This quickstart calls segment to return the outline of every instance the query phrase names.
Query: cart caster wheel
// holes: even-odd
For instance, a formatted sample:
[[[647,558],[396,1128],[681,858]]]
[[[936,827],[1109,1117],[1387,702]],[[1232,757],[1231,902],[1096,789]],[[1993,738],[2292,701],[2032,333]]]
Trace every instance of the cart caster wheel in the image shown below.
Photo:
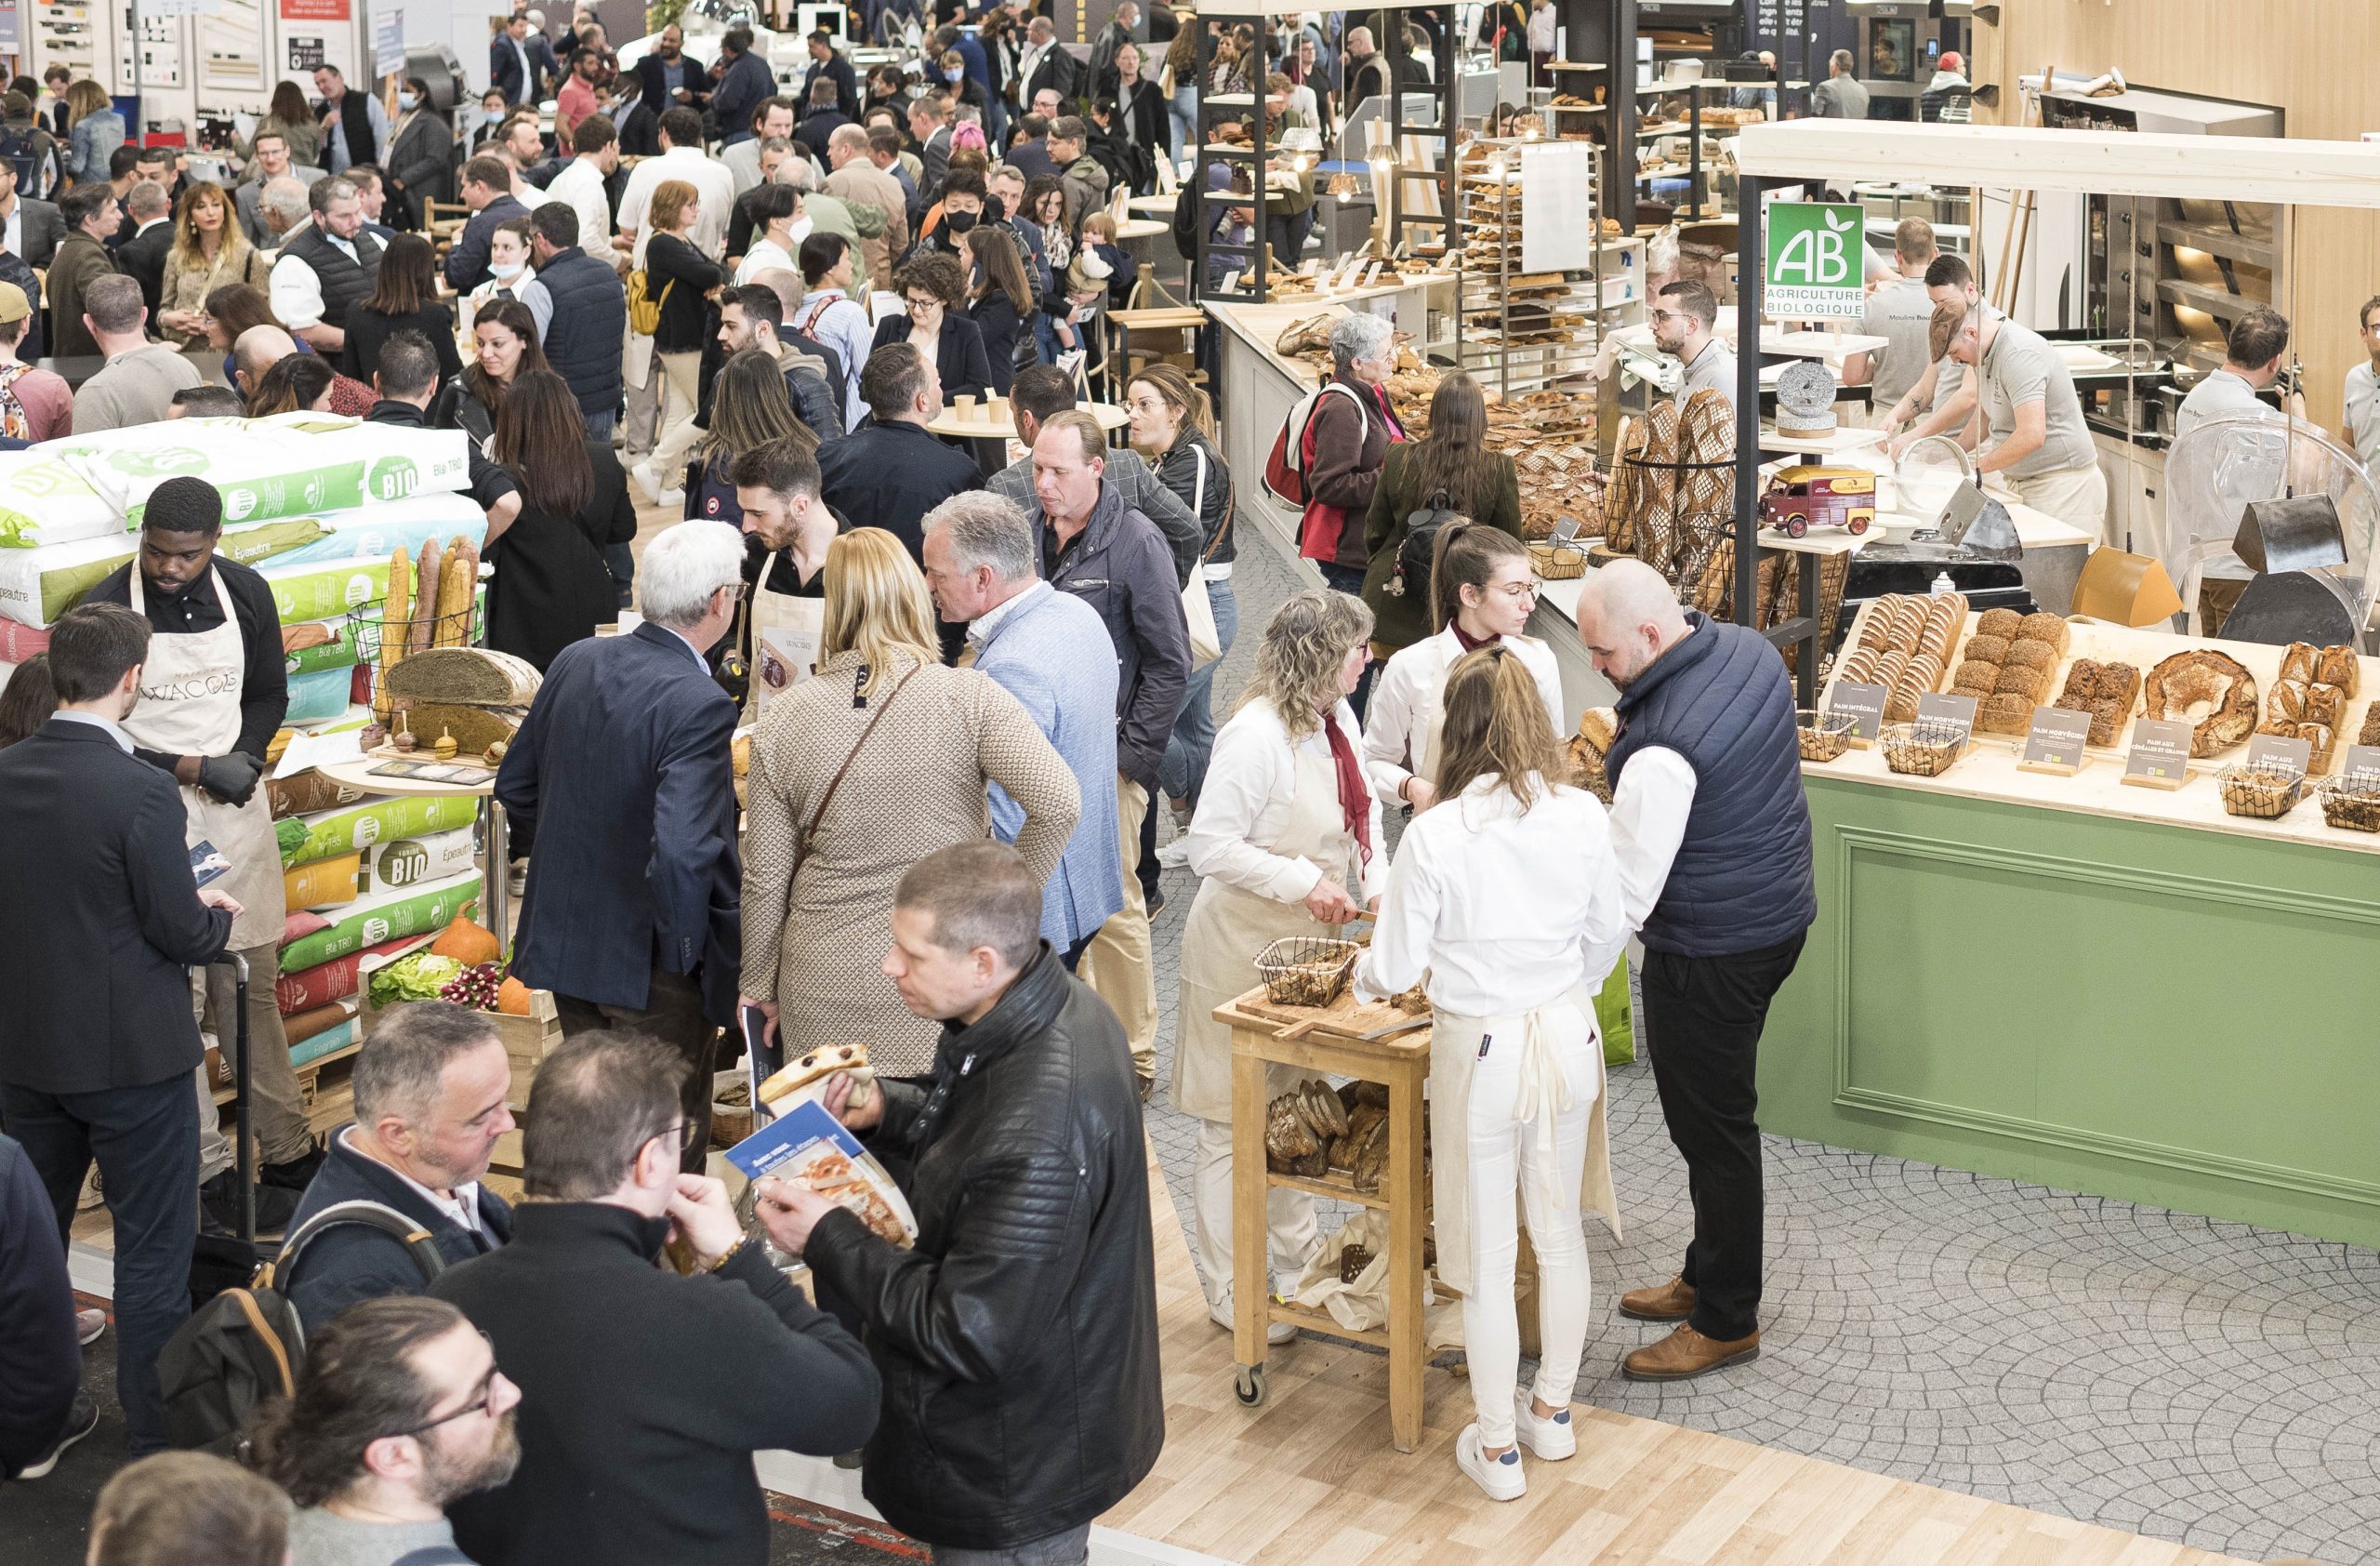
[[[1244,1407],[1260,1407],[1264,1403],[1267,1394],[1267,1378],[1263,1367],[1241,1367],[1237,1373],[1235,1387],[1236,1397]]]

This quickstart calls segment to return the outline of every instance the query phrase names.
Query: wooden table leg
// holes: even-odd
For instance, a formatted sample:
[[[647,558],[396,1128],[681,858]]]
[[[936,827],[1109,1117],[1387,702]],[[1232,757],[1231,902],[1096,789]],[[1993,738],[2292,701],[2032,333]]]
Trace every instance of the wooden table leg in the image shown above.
[[[1233,1272],[1235,1360],[1244,1369],[1264,1365],[1270,1319],[1267,1169],[1264,1140],[1268,1062],[1236,1046],[1233,1060]],[[1257,1397],[1243,1401],[1262,1401],[1261,1381]]]
[[[1516,1259],[1514,1295],[1519,1304],[1517,1316],[1518,1336],[1522,1357],[1531,1359],[1541,1358],[1542,1348],[1536,1291],[1539,1285],[1537,1261],[1529,1234],[1524,1219],[1518,1228],[1518,1251]]]
[[[1421,1242],[1424,1225],[1422,1165],[1423,1098],[1419,1073],[1398,1073],[1399,1080],[1389,1082],[1389,1157],[1382,1186],[1390,1224],[1389,1318],[1389,1400],[1393,1445],[1401,1453],[1417,1450],[1421,1431],[1423,1344]]]

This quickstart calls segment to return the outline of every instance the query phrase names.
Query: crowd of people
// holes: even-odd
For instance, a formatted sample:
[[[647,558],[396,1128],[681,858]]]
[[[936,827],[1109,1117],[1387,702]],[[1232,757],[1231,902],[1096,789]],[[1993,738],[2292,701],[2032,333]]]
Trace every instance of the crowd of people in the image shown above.
[[[0,949],[0,1359],[47,1400],[0,1432],[0,1463],[34,1475],[88,1431],[60,1241],[95,1162],[115,1218],[118,1396],[140,1459],[101,1497],[95,1556],[167,1525],[227,1541],[223,1560],[760,1560],[767,1553],[752,1452],[856,1454],[870,1502],[942,1559],[1079,1562],[1091,1522],[1149,1473],[1164,1436],[1142,1106],[1157,1089],[1160,869],[1201,878],[1182,950],[1171,1105],[1197,1121],[1196,1255],[1211,1314],[1233,1321],[1228,1034],[1212,1019],[1275,939],[1378,917],[1368,995],[1427,984],[1442,1264],[1463,1288],[1477,1412],[1457,1460],[1489,1496],[1525,1488],[1519,1449],[1559,1462],[1587,1318],[1580,1191],[1601,1109],[1593,995],[1633,934],[1673,1136],[1694,1180],[1696,1237],[1673,1282],[1628,1297],[1676,1329],[1627,1371],[1701,1375],[1756,1354],[1761,1221],[1751,1060],[1811,914],[1808,831],[1783,668],[1757,635],[1682,610],[1657,575],[1621,563],[1582,595],[1580,634],[1621,689],[1609,811],[1571,784],[1552,652],[1524,633],[1539,588],[1521,539],[1512,461],[1485,447],[1481,389],[1456,372],[1435,392],[1427,434],[1409,440],[1383,388],[1395,350],[1386,322],[1355,313],[1311,424],[1299,551],[1324,585],[1295,593],[1259,628],[1255,672],[1222,711],[1215,670],[1239,633],[1234,477],[1204,389],[1153,363],[1121,377],[1122,445],[1079,405],[1065,345],[1105,290],[1108,166],[1092,126],[1144,114],[1129,5],[1085,71],[1045,20],[994,10],[919,94],[897,72],[862,84],[823,36],[800,91],[780,97],[746,33],[707,70],[676,29],[628,73],[598,24],[555,46],[524,11],[491,42],[496,118],[448,140],[467,218],[441,261],[432,177],[371,158],[419,137],[423,83],[393,122],[319,73],[320,104],[282,93],[248,141],[248,177],[187,185],[126,241],[170,223],[169,270],[148,293],[126,270],[118,207],[153,215],[166,181],[73,186],[50,277],[107,363],[70,400],[0,362],[0,409],[118,422],[344,408],[377,424],[454,429],[487,520],[487,642],[543,673],[493,790],[512,825],[512,975],[552,996],[566,1042],[537,1068],[523,1145],[527,1201],[510,1207],[483,1181],[514,1127],[508,1057],[485,1016],[440,1001],[386,1011],[353,1065],[354,1121],[318,1144],[305,1122],[270,984],[248,989],[259,1183],[243,1189],[202,1084],[201,1018],[237,1005],[229,956],[274,971],[279,863],[258,783],[288,701],[270,590],[219,548],[214,487],[169,478],[148,500],[137,554],[60,620],[0,703],[0,896],[54,911],[39,936]],[[755,1185],[750,1225],[703,1173],[717,1070],[746,1046],[747,1018],[786,1056],[865,1039],[874,1082],[839,1077],[825,1104],[897,1177],[919,1221],[913,1249],[791,1181]],[[249,1468],[169,1453],[160,1362],[204,1231],[291,1236],[277,1281],[308,1334],[295,1394],[267,1402],[241,1452]],[[931,428],[952,396],[1004,396],[1023,455],[1007,462]],[[1534,1241],[1546,1347],[1533,1388],[1516,1396],[1519,1226]],[[1286,1285],[1319,1245],[1311,1201],[1276,1191],[1265,1245]],[[572,123],[556,144],[518,111],[559,80]],[[211,838],[235,871],[194,889],[184,839]],[[638,552],[634,490],[684,516]],[[0,348],[35,297],[0,281]],[[377,1202],[414,1239],[337,1214]],[[809,1264],[813,1305],[769,1254]]]

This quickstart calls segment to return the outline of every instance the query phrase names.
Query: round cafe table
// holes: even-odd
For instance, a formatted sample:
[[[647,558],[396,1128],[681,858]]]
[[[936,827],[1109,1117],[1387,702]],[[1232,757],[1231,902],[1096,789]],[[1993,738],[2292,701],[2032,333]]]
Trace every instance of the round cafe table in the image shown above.
[[[980,401],[962,417],[961,410],[952,404],[926,426],[929,431],[940,436],[986,440],[1006,440],[1017,438],[1012,405],[1003,399],[1003,413],[997,418],[991,418],[988,403]],[[1083,402],[1077,404],[1078,410],[1091,414],[1108,435],[1129,424],[1129,416],[1123,408],[1111,405]]]

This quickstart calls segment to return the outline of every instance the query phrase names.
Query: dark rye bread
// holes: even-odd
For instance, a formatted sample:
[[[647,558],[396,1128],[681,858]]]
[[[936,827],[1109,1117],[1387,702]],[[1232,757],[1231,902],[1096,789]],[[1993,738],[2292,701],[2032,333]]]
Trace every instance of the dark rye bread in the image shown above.
[[[535,666],[511,655],[478,647],[426,648],[407,655],[385,674],[389,696],[418,701],[477,707],[525,707],[534,699],[542,679]]]

